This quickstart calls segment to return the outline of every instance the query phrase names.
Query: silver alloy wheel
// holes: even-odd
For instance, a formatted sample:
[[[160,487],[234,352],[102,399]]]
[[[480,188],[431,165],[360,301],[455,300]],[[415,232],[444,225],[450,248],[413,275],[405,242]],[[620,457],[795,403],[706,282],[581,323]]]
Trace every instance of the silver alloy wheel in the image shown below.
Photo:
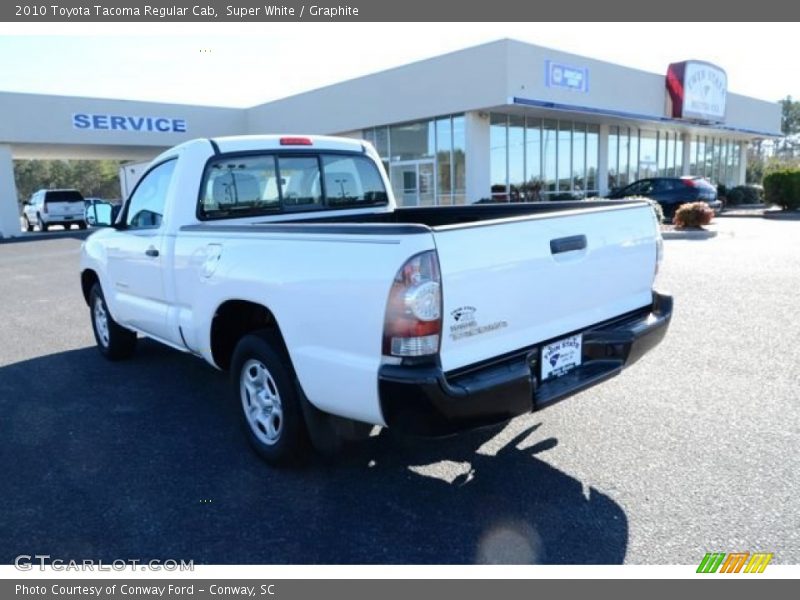
[[[274,379],[264,364],[256,359],[250,359],[243,365],[240,375],[240,395],[245,416],[250,427],[258,440],[269,445],[273,445],[279,440],[283,425],[283,414],[279,391]]]
[[[95,330],[102,345],[106,348],[109,346],[110,332],[109,330],[108,315],[101,297],[96,297],[93,309],[94,321]]]

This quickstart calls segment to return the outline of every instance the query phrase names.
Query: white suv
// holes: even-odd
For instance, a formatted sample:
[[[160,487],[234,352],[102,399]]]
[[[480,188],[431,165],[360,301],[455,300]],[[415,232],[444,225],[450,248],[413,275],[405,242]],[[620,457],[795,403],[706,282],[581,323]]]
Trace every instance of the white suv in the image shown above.
[[[69,229],[72,224],[77,224],[80,229],[86,229],[86,224],[84,212],[85,205],[83,196],[77,190],[67,189],[59,189],[57,190],[39,190],[31,196],[30,200],[24,203],[22,219],[24,228],[28,231],[33,231],[34,226],[38,226],[40,231],[47,231],[51,225],[63,225],[65,229]]]

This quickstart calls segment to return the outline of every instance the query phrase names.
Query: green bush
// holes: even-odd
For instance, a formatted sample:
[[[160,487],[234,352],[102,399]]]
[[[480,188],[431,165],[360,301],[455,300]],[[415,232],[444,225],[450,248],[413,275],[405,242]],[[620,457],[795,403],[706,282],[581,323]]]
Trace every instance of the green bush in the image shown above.
[[[738,186],[729,190],[726,195],[726,206],[734,206],[738,205],[745,204],[745,193],[741,188],[744,186]]]
[[[700,228],[710,223],[714,216],[713,210],[704,202],[685,203],[678,207],[673,218],[673,223],[675,227],[680,229],[689,228]]]
[[[759,187],[752,185],[740,185],[727,190],[727,204],[730,205],[753,204],[759,204],[763,202],[763,192]]]
[[[774,204],[779,206],[785,210],[794,210],[800,208],[800,169],[784,169],[770,173],[764,177],[764,181],[765,201],[770,204]]]

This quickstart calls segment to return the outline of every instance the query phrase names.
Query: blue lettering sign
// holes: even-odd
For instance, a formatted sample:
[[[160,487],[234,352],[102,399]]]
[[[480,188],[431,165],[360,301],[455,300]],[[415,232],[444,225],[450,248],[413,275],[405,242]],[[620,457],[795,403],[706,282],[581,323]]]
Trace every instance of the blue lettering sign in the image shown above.
[[[161,133],[187,133],[186,119],[159,117],[146,117],[104,114],[97,114],[77,113],[72,115],[72,124],[75,129],[123,131],[139,131]]]
[[[578,67],[546,60],[545,63],[545,86],[551,88],[559,88],[566,89],[583,93],[588,93],[589,89],[589,70],[585,67]]]
[[[73,127],[79,129],[86,129],[91,127],[91,123],[88,115],[84,114],[73,114]]]

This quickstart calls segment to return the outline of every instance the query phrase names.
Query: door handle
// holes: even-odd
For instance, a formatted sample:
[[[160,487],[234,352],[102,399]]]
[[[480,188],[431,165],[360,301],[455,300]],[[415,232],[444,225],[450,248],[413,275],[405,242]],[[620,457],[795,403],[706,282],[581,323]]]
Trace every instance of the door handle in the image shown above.
[[[145,254],[150,257],[158,257],[159,255],[159,250],[152,246],[151,246],[145,250]]]
[[[578,235],[550,240],[550,249],[552,254],[558,254],[572,251],[585,249],[587,245],[587,240],[585,235]]]

